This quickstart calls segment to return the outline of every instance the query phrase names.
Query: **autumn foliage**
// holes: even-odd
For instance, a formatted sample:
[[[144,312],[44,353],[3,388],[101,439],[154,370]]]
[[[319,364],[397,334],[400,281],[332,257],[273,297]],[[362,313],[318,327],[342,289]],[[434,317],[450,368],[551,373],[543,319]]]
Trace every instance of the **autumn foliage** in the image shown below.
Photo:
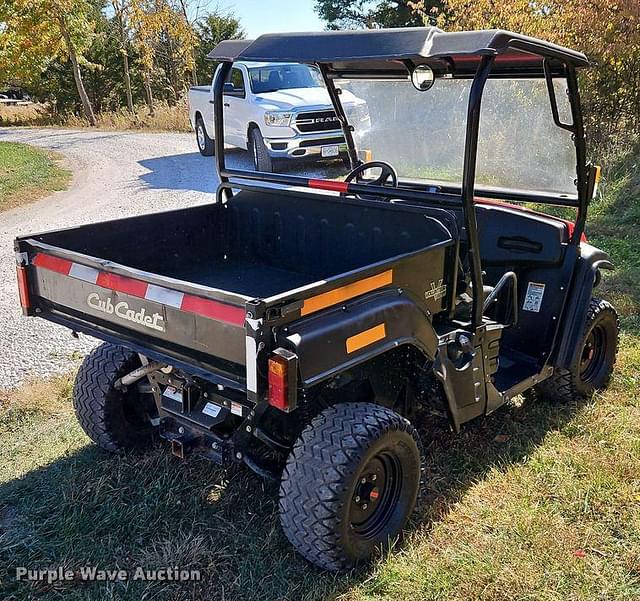
[[[593,68],[581,73],[582,95],[592,139],[602,142],[614,135],[623,135],[640,129],[640,2],[636,0],[546,0],[542,2],[534,0],[448,0],[444,10],[439,16],[439,25],[448,30],[489,29],[505,29],[538,37],[582,51],[590,58]],[[425,10],[423,1],[412,2],[414,9],[426,20],[433,16],[432,12]]]

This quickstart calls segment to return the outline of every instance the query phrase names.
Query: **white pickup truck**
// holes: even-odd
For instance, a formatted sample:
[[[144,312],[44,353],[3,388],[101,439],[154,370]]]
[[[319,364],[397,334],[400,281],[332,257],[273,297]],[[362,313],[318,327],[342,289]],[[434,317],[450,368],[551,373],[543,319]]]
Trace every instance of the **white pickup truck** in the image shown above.
[[[225,143],[251,151],[256,171],[273,172],[275,159],[293,159],[316,154],[326,158],[347,157],[347,149],[340,125],[319,71],[315,67],[296,63],[267,63],[235,62],[224,87],[225,129]],[[191,87],[189,94],[190,119],[201,155],[208,156],[214,155],[213,132],[213,103],[212,86]],[[343,89],[341,99],[349,120],[370,121],[366,102]]]

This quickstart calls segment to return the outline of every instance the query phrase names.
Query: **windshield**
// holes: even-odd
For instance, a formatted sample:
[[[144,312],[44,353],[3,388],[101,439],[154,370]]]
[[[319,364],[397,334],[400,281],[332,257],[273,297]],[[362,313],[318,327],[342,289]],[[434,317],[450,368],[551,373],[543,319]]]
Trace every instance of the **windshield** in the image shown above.
[[[317,68],[312,67],[300,64],[287,64],[283,65],[271,65],[260,67],[248,68],[250,84],[252,91],[256,94],[272,92],[285,89],[304,88],[322,87],[323,83],[322,78]]]
[[[430,90],[421,92],[416,90],[409,81],[340,81],[339,86],[367,101],[370,118],[366,127],[359,126],[358,121],[345,105],[348,121],[355,127],[354,138],[359,151],[367,151],[368,158],[390,162],[404,178],[462,185],[468,99],[472,81],[464,79],[438,78]],[[476,185],[483,186],[576,195],[576,156],[571,133],[554,125],[545,79],[489,79],[483,96],[478,149]],[[571,122],[565,80],[555,80],[556,94],[561,120]]]

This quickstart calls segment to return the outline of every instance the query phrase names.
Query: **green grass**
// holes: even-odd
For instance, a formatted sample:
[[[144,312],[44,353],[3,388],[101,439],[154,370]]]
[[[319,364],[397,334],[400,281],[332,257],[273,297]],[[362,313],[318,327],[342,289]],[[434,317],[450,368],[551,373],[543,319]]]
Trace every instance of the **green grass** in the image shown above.
[[[637,225],[640,179],[631,168],[638,149],[611,169],[603,198],[594,205],[588,232],[593,241],[611,252],[619,270],[603,281],[603,294],[619,304],[623,328],[618,366],[611,387],[588,402],[563,407],[530,400],[506,406],[490,416],[467,425],[460,435],[453,435],[437,416],[424,415],[417,424],[423,434],[428,460],[428,484],[405,542],[372,566],[344,576],[325,575],[308,565],[292,551],[278,528],[276,488],[238,467],[222,469],[194,456],[181,463],[162,448],[146,453],[113,458],[87,442],[71,412],[69,377],[37,383],[6,395],[0,426],[0,597],[19,600],[31,595],[46,599],[214,599],[369,600],[374,599],[584,601],[640,600],[640,326],[638,319],[640,232]],[[202,570],[202,582],[188,584],[148,582],[23,584],[14,582],[15,566],[78,568],[91,563],[109,569],[175,565]]]
[[[20,143],[6,142],[0,142],[0,211],[30,202],[41,198],[54,191],[66,189],[71,178],[71,172],[59,166],[60,155]]]

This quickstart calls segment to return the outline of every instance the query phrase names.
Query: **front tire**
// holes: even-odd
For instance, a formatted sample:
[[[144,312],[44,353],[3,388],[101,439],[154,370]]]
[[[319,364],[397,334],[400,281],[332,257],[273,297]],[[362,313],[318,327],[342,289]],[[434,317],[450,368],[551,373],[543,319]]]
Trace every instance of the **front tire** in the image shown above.
[[[197,117],[195,131],[196,129],[196,140],[201,156],[213,156],[215,152],[215,147],[214,140],[209,137],[206,130],[203,119],[201,117]]]
[[[110,452],[120,452],[130,449],[147,447],[153,442],[156,429],[150,420],[158,416],[152,394],[140,394],[136,383],[125,389],[116,387],[116,381],[142,365],[138,355],[124,348],[107,343],[103,343],[92,351],[84,360],[76,377],[73,393],[73,403],[77,419],[85,432],[97,445]]]
[[[249,136],[249,149],[252,155],[255,170],[259,172],[271,173],[274,172],[274,161],[270,155],[267,148],[262,135],[258,127],[254,126],[250,131]]]
[[[285,535],[300,554],[319,567],[332,571],[349,568],[368,559],[379,549],[389,547],[400,534],[415,506],[421,479],[422,455],[418,434],[409,421],[389,409],[369,403],[351,403],[332,406],[316,416],[299,437],[287,461],[280,488],[280,518]]]
[[[570,369],[556,368],[552,377],[537,385],[536,390],[544,399],[552,402],[565,403],[589,398],[596,391],[606,388],[612,375],[618,349],[619,327],[619,319],[616,311],[612,305],[606,301],[592,298],[588,312],[587,318],[579,344],[580,350]]]

